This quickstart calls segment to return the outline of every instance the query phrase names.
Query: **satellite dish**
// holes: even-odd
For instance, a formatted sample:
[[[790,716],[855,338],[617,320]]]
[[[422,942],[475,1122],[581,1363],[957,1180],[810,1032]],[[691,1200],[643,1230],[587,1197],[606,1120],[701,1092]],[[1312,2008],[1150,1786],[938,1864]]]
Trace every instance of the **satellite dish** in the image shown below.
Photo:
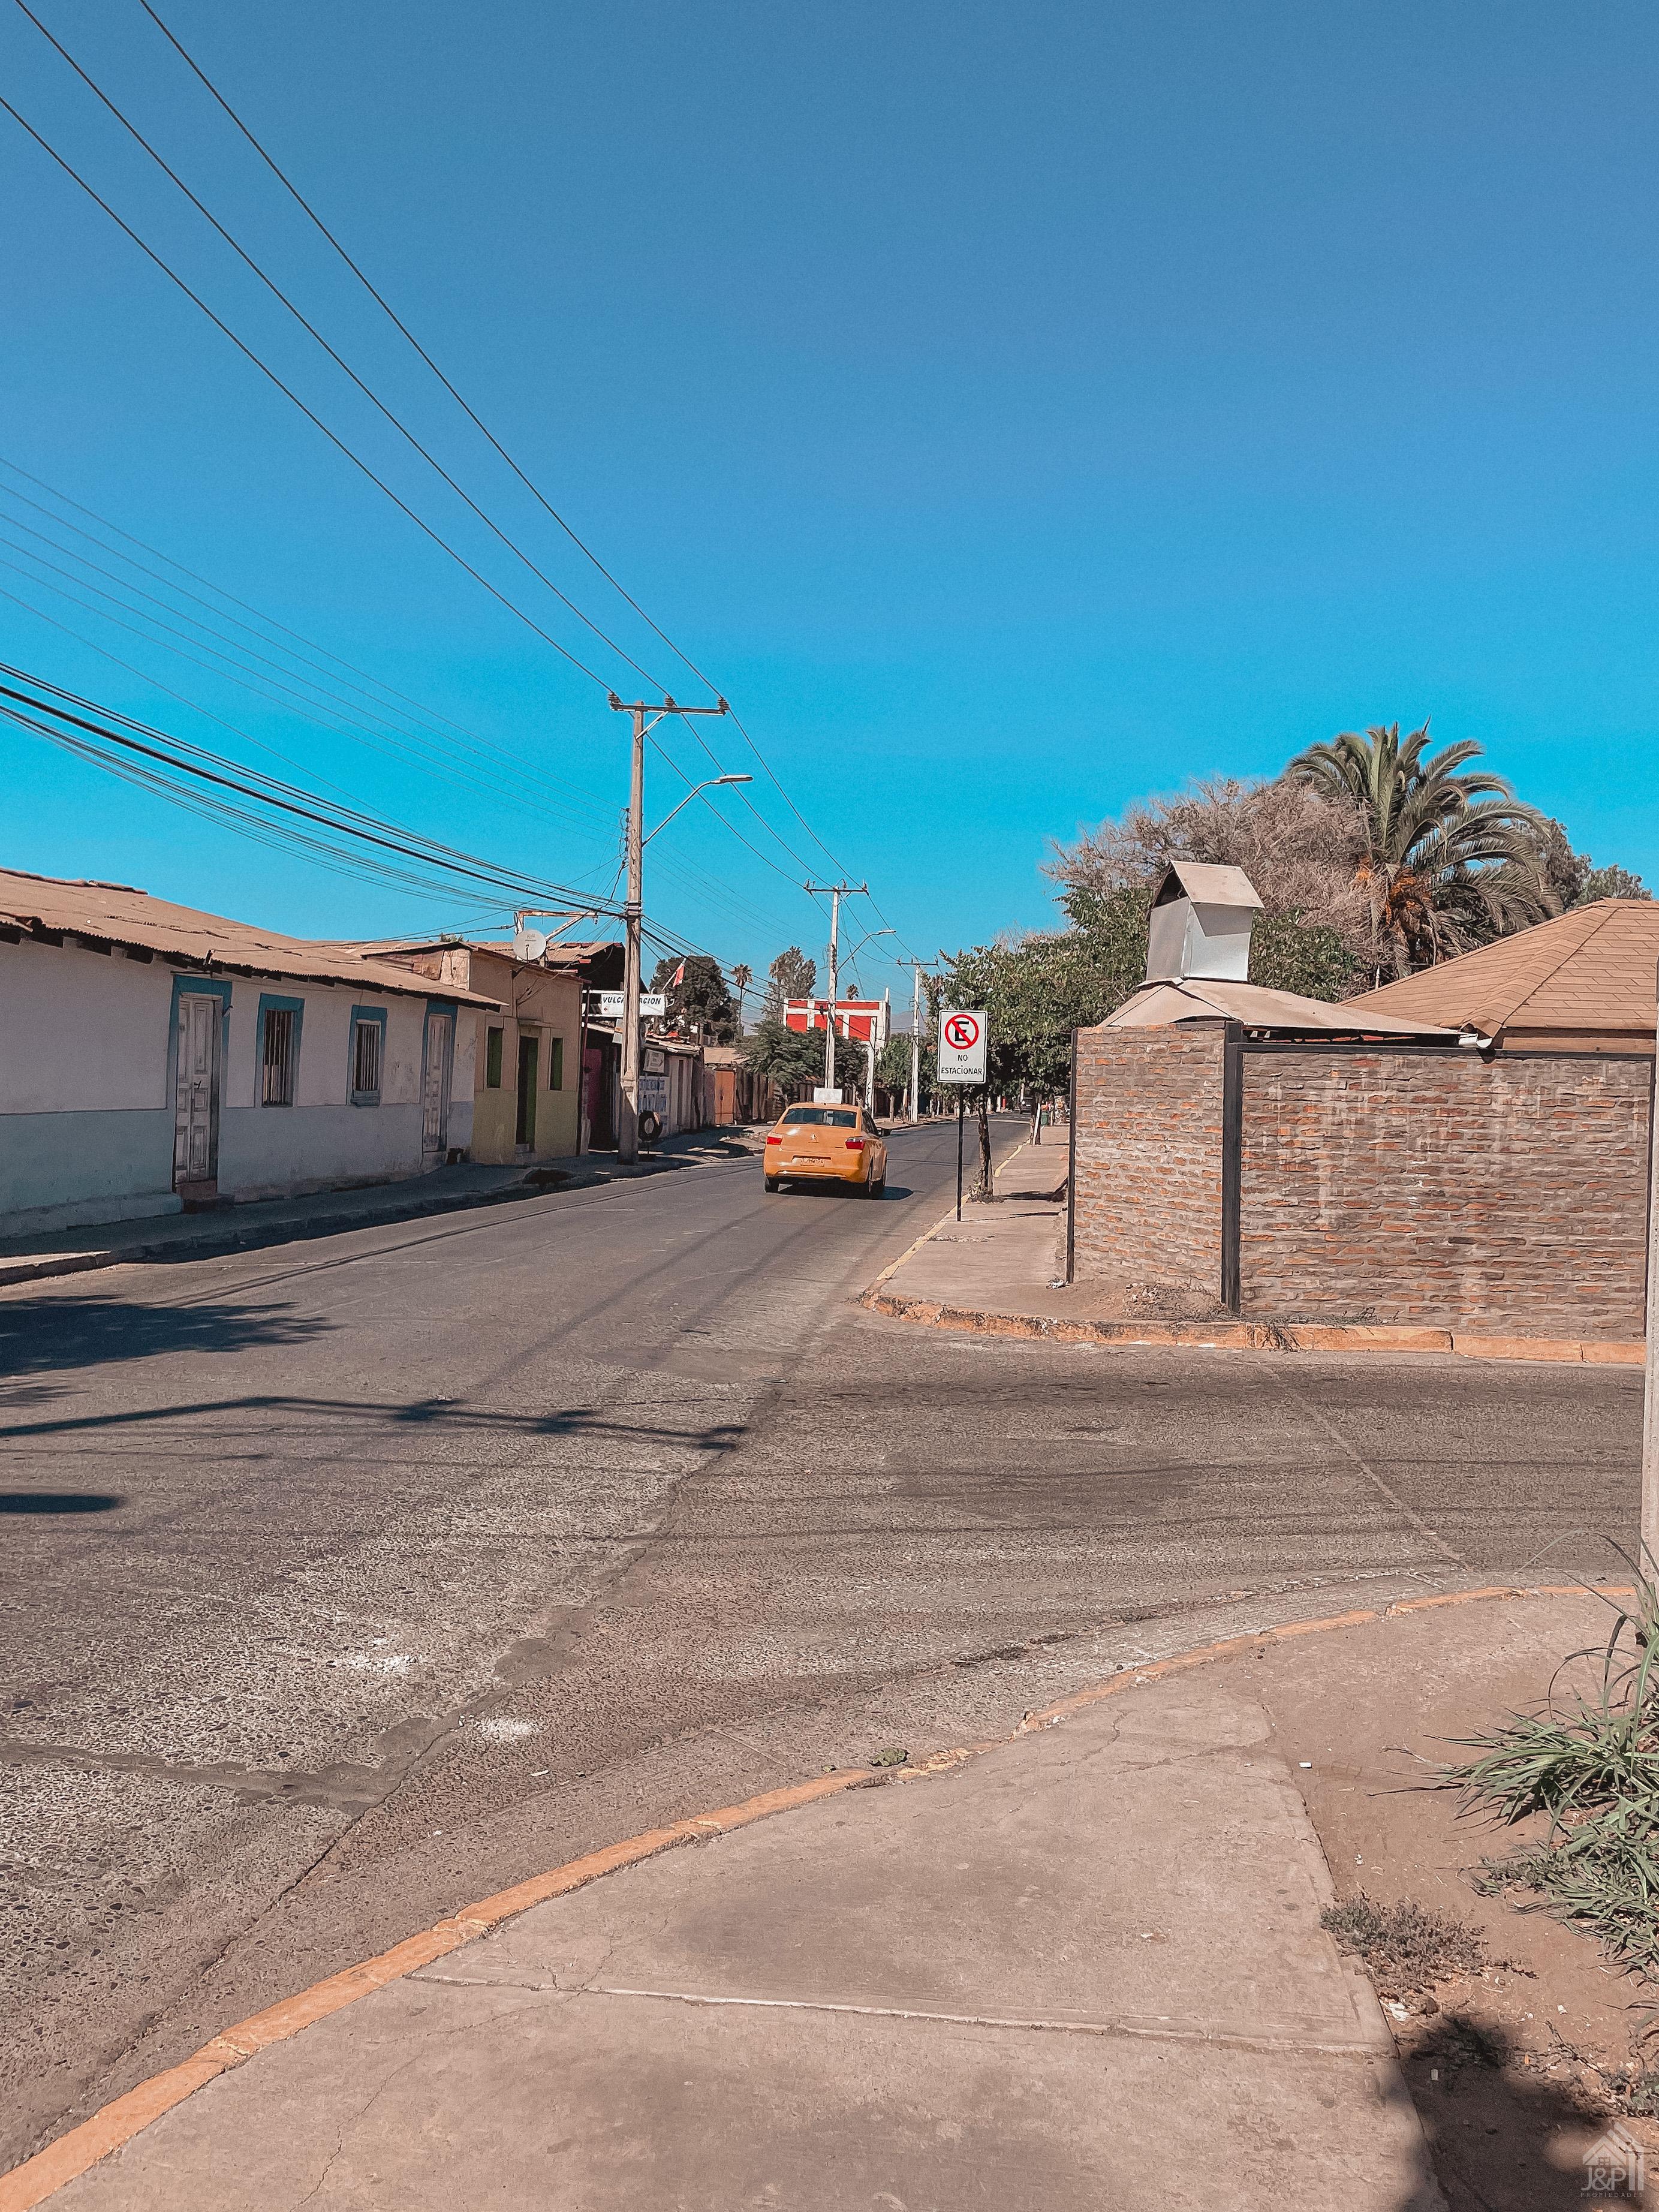
[[[514,957],[522,962],[533,963],[540,960],[547,950],[548,939],[544,933],[531,930],[520,932],[514,940]]]

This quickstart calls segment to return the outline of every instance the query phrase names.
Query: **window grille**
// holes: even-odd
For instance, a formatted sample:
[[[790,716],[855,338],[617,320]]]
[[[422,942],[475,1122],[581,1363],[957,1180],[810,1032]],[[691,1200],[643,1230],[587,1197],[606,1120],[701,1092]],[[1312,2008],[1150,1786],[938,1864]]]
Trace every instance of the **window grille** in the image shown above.
[[[501,1027],[489,1027],[486,1032],[485,1088],[497,1091],[501,1087],[504,1032]]]
[[[295,1015],[292,1010],[267,1009],[264,1016],[262,1062],[262,1103],[268,1106],[285,1106],[293,1104],[295,1070]]]
[[[378,1022],[359,1021],[356,1026],[354,1056],[353,1089],[356,1093],[378,1093],[380,1087],[382,1030]]]

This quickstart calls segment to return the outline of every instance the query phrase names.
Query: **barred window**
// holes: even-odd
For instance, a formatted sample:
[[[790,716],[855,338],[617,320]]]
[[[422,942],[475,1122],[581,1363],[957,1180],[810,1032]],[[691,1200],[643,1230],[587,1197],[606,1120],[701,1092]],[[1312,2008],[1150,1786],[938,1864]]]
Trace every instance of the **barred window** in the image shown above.
[[[261,1103],[267,1106],[285,1106],[293,1104],[295,1077],[295,1014],[292,1010],[270,1008],[265,1011],[264,1021]]]
[[[501,1027],[489,1027],[486,1033],[485,1088],[497,1091],[501,1087],[504,1032]]]
[[[382,1030],[379,1021],[360,1020],[356,1024],[353,1062],[353,1094],[378,1094],[380,1088]]]
[[[554,1036],[550,1042],[550,1060],[549,1088],[550,1091],[561,1091],[563,1087],[563,1063],[564,1041],[562,1036]]]

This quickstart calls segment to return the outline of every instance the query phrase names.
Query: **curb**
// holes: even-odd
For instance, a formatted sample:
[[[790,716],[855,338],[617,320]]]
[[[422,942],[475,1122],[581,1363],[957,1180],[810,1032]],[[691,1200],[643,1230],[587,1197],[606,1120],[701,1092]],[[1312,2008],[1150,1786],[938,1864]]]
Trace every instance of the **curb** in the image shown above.
[[[664,1155],[636,1170],[620,1170],[612,1164],[597,1172],[570,1171],[563,1182],[543,1188],[528,1180],[486,1192],[434,1194],[419,1200],[342,1217],[295,1217],[234,1224],[234,1212],[222,1229],[187,1238],[155,1238],[133,1245],[0,1261],[0,1287],[121,1266],[191,1261],[247,1250],[481,1210],[635,1181],[686,1166],[733,1164],[752,1154],[725,1154],[709,1159]]]
[[[1444,1328],[1400,1324],[1304,1324],[1265,1321],[1219,1323],[1072,1320],[1033,1314],[1012,1314],[957,1306],[935,1300],[908,1298],[882,1289],[881,1284],[928,1238],[923,1238],[882,1275],[858,1301],[870,1311],[924,1326],[1063,1344],[1301,1352],[1305,1352],[1445,1353],[1473,1359],[1642,1367],[1646,1357],[1644,1344],[1484,1335]]]
[[[1571,1585],[1489,1586],[1426,1596],[1231,1637],[1118,1674],[1025,1716],[1011,1735],[939,1752],[914,1769],[849,1769],[781,1787],[738,1804],[654,1829],[586,1855],[479,1901],[368,1960],[349,1967],[218,2033],[189,2057],[118,2097],[0,2179],[0,2212],[30,2212],[208,2083],[265,2050],[478,1938],[534,1906],[679,1845],[712,1838],[853,1789],[930,1779],[1030,1734],[1052,1728],[1115,1695],[1203,1665],[1267,1649],[1303,1636],[1341,1630],[1454,1605],[1502,1599],[1632,1595],[1631,1585]]]
[[[452,1193],[353,1216],[274,1218],[234,1225],[228,1220],[222,1229],[189,1237],[156,1238],[129,1245],[0,1261],[0,1287],[119,1266],[191,1261],[271,1244],[307,1241],[325,1236],[431,1218],[554,1194],[554,1191],[514,1184],[503,1189],[474,1194]],[[598,1179],[573,1176],[555,1189],[590,1187]]]
[[[933,1225],[920,1234],[899,1255],[880,1270],[867,1290],[853,1302],[884,1314],[910,1303],[895,1298],[884,1303],[879,1295],[882,1287],[904,1264],[934,1237],[947,1224],[953,1223],[957,1216],[955,1202]],[[994,1170],[994,1180],[1024,1151],[1031,1148],[1029,1138],[1017,1146]]]

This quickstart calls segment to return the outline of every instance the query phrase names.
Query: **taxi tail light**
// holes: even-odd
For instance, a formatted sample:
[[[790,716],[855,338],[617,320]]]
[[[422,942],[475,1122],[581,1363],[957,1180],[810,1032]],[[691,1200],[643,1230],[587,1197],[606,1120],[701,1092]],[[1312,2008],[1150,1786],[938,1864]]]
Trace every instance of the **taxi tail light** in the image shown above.
[[[780,1145],[782,1140],[781,1136],[775,1134],[768,1136],[765,1141],[768,1146]]]
[[[845,1140],[845,1147],[850,1152],[860,1152],[866,1148],[866,1139],[854,1136]]]

